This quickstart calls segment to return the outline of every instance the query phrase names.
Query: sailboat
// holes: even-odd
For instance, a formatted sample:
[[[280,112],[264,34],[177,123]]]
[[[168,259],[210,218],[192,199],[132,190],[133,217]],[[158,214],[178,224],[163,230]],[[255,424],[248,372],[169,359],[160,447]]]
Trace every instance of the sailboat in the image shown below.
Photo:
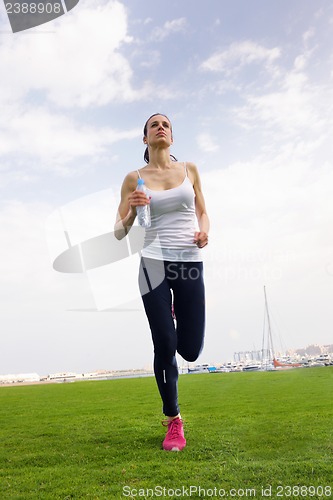
[[[266,287],[264,286],[265,307],[264,322],[263,334],[262,347],[262,369],[267,370],[273,367],[275,369],[279,368],[281,369],[285,368],[298,367],[302,367],[302,364],[290,362],[291,363],[278,361],[275,356],[273,341],[270,316],[269,311],[266,291]],[[267,323],[267,335],[266,332],[266,321]]]

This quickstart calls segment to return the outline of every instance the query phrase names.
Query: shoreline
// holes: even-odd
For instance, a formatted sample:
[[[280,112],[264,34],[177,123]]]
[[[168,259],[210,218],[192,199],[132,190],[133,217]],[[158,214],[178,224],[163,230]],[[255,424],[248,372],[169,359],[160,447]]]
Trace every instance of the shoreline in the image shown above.
[[[77,376],[67,375],[61,376],[57,376],[53,378],[47,378],[43,379],[43,376],[40,380],[4,381],[0,381],[0,388],[5,387],[29,386],[33,385],[56,384],[91,381],[113,380],[125,378],[137,378],[153,376],[155,374],[151,371],[136,370],[138,371],[128,371],[110,372],[102,374],[97,375]]]

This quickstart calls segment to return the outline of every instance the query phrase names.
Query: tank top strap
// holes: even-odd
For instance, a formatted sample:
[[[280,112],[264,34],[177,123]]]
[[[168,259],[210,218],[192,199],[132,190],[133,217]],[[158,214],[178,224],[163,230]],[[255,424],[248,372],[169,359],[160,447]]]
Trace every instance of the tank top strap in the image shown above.
[[[185,177],[188,177],[188,172],[186,162],[184,162],[184,165]]]
[[[137,170],[138,178],[141,179],[141,176],[139,170]]]

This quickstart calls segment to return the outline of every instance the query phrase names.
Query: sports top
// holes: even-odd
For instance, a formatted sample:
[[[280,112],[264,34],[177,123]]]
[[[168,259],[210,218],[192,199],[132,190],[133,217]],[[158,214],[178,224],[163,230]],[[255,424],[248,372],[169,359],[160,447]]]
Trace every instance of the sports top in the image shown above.
[[[144,245],[141,253],[143,257],[169,261],[193,261],[198,262],[202,261],[199,248],[193,241],[195,233],[198,230],[195,209],[195,193],[187,172],[186,163],[184,163],[184,172],[185,176],[183,182],[178,186],[174,188],[163,190],[151,190],[146,186],[147,194],[151,197],[150,202],[151,226],[145,229]],[[141,178],[139,170],[137,175]]]

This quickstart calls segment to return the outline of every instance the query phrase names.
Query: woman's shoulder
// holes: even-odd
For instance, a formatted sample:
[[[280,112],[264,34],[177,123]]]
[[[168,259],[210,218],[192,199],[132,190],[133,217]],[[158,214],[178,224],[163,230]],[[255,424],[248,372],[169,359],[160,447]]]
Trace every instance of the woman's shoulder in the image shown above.
[[[123,188],[129,190],[134,190],[136,187],[139,176],[138,174],[138,170],[134,170],[127,173],[123,181]]]
[[[187,168],[190,170],[195,171],[193,170],[198,170],[198,168],[196,164],[194,162],[190,161],[185,161],[187,162],[183,162],[185,163]]]
[[[127,182],[134,183],[132,182],[137,182],[138,178],[141,176],[141,172],[146,168],[144,165],[143,167],[139,167],[138,169],[128,172],[124,180]]]
[[[195,178],[198,174],[198,168],[196,164],[188,161],[187,163],[186,161],[186,167],[189,173],[190,172]]]
[[[200,184],[200,179],[198,169],[195,163],[191,162],[186,162],[186,167],[188,176],[193,186],[195,187]]]
[[[125,178],[126,179],[131,180],[135,180],[133,179],[137,180],[139,176],[138,171],[141,169],[136,169],[138,170],[135,170],[128,172]]]

